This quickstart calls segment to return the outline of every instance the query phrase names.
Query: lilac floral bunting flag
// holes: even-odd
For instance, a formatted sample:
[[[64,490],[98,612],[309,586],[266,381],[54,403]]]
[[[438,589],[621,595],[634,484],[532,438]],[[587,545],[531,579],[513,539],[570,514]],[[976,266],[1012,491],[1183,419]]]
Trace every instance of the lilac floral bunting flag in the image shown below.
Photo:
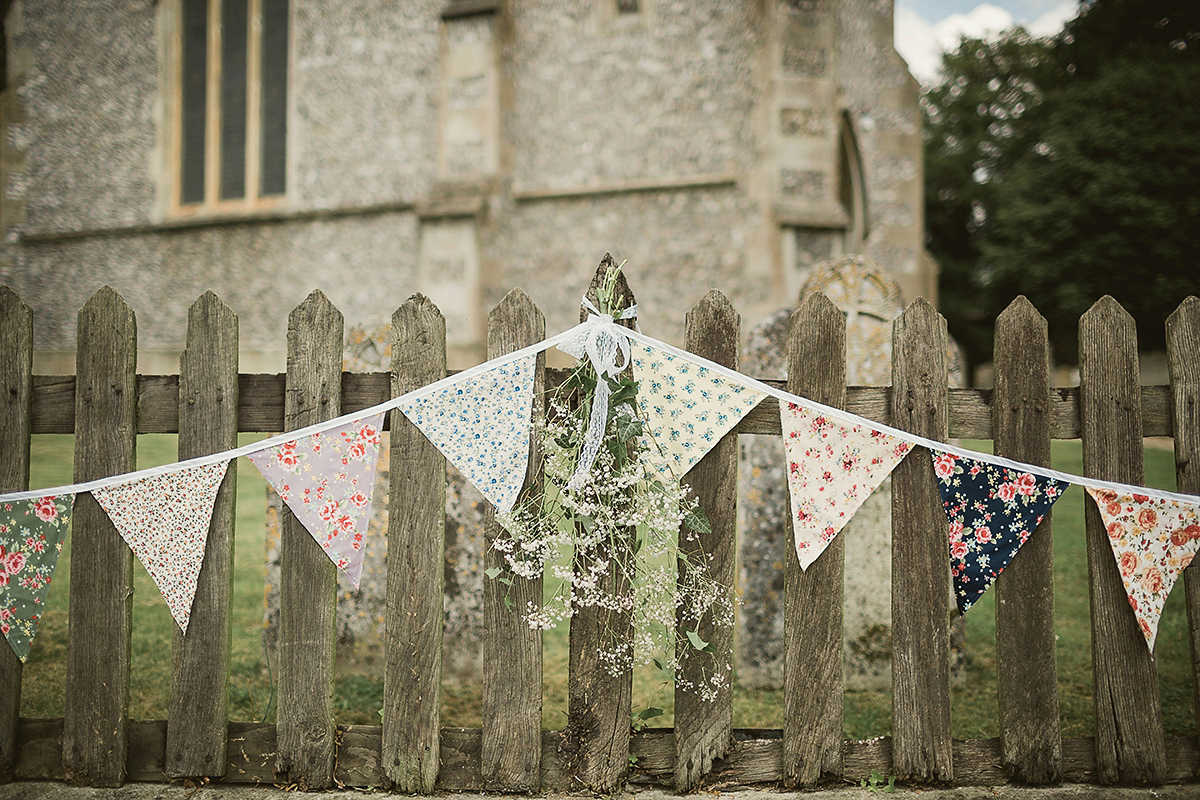
[[[0,509],[0,630],[21,662],[26,660],[43,613],[46,594],[59,558],[73,508],[75,494],[61,494],[26,500],[5,502]]]
[[[368,529],[384,411],[329,430],[286,442],[248,456],[296,517],[306,528],[338,568],[358,587],[365,554],[364,539]]]
[[[398,408],[481,493],[499,511],[509,511],[515,504],[526,477],[528,463],[534,380],[537,356],[532,354],[454,382],[432,393],[403,402]]]
[[[1064,482],[939,451],[930,451],[944,508],[949,524],[949,550],[955,598],[960,613],[964,613],[986,592],[1040,523],[1067,486]]]
[[[634,340],[631,344],[631,358],[638,387],[637,402],[651,440],[642,456],[660,472],[670,471],[677,478],[682,478],[729,431],[767,395],[743,383],[732,380],[709,368],[655,347]]]
[[[795,545],[801,566],[806,569],[818,558],[866,499],[883,481],[912,448],[911,443],[862,425],[845,424],[823,413],[781,401],[781,417]]]
[[[1149,648],[1153,650],[1160,618],[1167,598],[1182,571],[1190,564],[1200,546],[1200,506],[1138,494],[1125,494],[1110,490],[1085,487],[1098,506],[1130,604]]]
[[[94,497],[155,582],[181,630],[186,634],[199,575],[203,560],[216,497],[230,462],[225,461],[142,479],[128,483],[91,491]]]

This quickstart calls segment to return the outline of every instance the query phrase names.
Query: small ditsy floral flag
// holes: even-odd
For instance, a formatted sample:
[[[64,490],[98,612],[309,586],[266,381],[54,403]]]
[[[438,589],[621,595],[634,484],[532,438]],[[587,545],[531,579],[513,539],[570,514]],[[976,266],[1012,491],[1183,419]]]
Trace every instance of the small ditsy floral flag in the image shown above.
[[[27,500],[5,502],[0,508],[0,630],[21,662],[26,660],[44,610],[45,598],[59,558],[73,508],[74,493]]]
[[[155,582],[181,630],[186,634],[199,575],[203,560],[216,497],[230,462],[220,462],[213,464],[150,477],[129,483],[92,491],[93,495]]]
[[[1068,485],[1060,481],[934,450],[931,456],[949,526],[949,549],[955,598],[960,613],[964,613],[987,591],[1041,522]]]
[[[358,587],[365,555],[364,539],[368,529],[383,416],[382,412],[328,430],[287,442],[247,456],[339,569]]]
[[[867,498],[883,481],[912,448],[911,443],[862,425],[845,424],[825,414],[790,403],[780,403],[781,417],[795,545],[801,566],[806,569],[819,557]]]
[[[1166,599],[1181,573],[1191,562],[1200,546],[1200,506],[1138,494],[1124,494],[1111,490],[1086,487],[1099,509],[1130,604],[1149,648],[1153,650],[1160,618]]]

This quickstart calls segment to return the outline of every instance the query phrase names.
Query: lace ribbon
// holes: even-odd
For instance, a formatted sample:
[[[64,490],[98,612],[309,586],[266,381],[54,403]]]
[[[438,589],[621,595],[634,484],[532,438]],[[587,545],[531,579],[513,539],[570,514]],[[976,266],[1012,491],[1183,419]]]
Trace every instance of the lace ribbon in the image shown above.
[[[587,357],[598,376],[587,431],[575,472],[567,485],[567,489],[578,490],[587,478],[602,445],[609,410],[610,388],[606,378],[617,375],[630,364],[630,348],[627,330],[616,322],[636,317],[637,305],[632,305],[617,316],[602,313],[584,296],[582,304],[589,314],[584,327],[577,333],[557,345],[558,349],[578,359]]]

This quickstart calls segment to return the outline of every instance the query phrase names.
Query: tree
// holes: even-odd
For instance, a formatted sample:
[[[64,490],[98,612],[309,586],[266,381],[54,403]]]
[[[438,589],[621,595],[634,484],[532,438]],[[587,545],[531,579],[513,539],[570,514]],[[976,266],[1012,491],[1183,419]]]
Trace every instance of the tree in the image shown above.
[[[927,215],[929,247],[943,266],[942,295],[952,333],[966,346],[972,363],[990,358],[992,319],[1018,293],[1026,294],[1050,321],[1052,342],[1059,360],[1075,360],[1078,316],[1102,294],[1112,294],[1138,319],[1140,339],[1146,347],[1162,343],[1162,321],[1188,293],[1200,293],[1200,252],[1191,237],[1200,222],[1200,205],[1194,189],[1200,179],[1200,3],[1185,0],[1089,0],[1055,40],[1036,40],[1016,28],[993,42],[966,39],[943,59],[944,82],[926,93]]]

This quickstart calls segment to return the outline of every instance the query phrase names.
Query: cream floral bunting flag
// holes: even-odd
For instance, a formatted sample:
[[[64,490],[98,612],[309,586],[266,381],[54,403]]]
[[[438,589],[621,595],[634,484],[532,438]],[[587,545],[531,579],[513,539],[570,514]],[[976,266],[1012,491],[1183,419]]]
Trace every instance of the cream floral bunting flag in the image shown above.
[[[306,528],[338,568],[358,587],[365,554],[364,540],[370,518],[384,411],[325,431],[287,442],[248,456],[296,517]]]
[[[399,409],[483,495],[500,512],[513,508],[525,480],[528,463],[536,353],[525,357],[499,365],[448,385],[437,391],[401,403]]]
[[[229,464],[225,461],[147,478],[91,492],[157,585],[173,616],[183,632],[187,631],[199,573],[202,564],[216,496]]]
[[[75,494],[61,494],[26,500],[5,502],[0,509],[0,629],[21,662],[26,660],[44,609],[45,598],[60,554],[73,508]]]
[[[1154,498],[1139,494],[1124,494],[1111,490],[1085,487],[1098,506],[1130,604],[1149,648],[1153,650],[1160,618],[1167,597],[1182,571],[1189,565],[1200,546],[1200,507],[1176,501]]]
[[[763,392],[724,376],[709,368],[655,347],[634,340],[631,344],[631,358],[638,391],[637,402],[652,440],[642,456],[660,472],[668,470],[680,479],[730,430],[767,395]]]
[[[861,425],[849,425],[820,412],[789,403],[781,403],[781,421],[787,464],[787,471],[795,545],[801,566],[805,569],[818,558],[866,499],[883,481],[912,448],[911,443]]]

